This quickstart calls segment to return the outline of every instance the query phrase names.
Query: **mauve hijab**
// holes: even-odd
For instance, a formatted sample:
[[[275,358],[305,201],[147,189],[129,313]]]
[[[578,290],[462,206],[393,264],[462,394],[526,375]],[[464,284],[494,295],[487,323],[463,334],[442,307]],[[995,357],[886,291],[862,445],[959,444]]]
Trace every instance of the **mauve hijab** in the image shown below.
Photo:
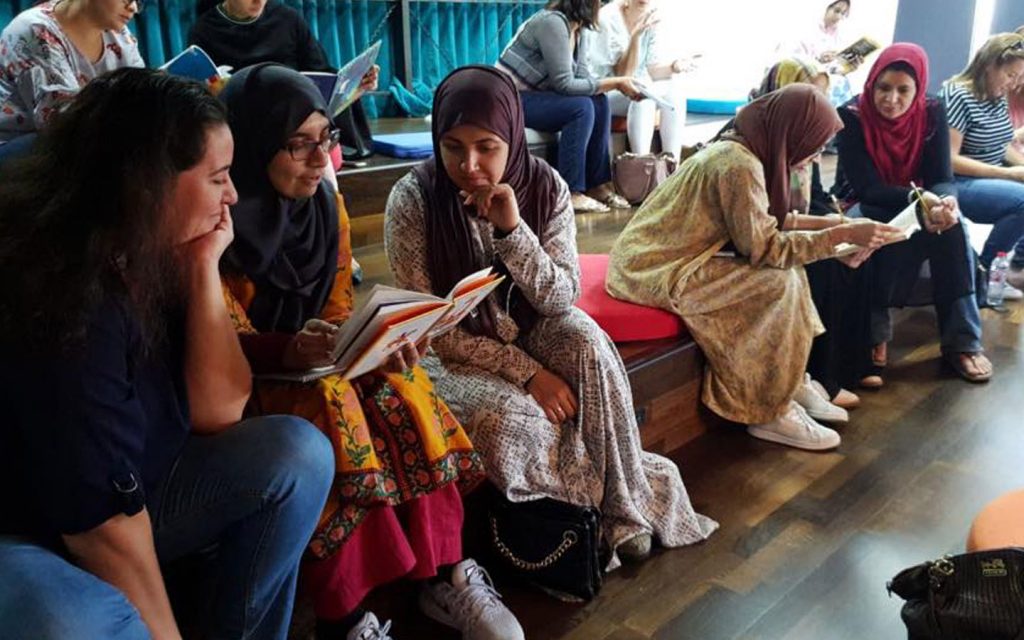
[[[339,217],[333,188],[323,181],[312,197],[298,200],[286,198],[276,192],[268,176],[268,164],[312,113],[319,112],[326,116],[327,109],[322,95],[312,81],[295,71],[273,63],[265,63],[244,69],[233,76],[220,95],[227,106],[235,148],[234,159],[230,174],[239,195],[238,203],[231,208],[235,237],[220,263],[225,272],[245,275],[255,284],[255,296],[247,312],[252,323],[261,332],[297,332],[307,320],[318,315],[329,297],[337,271],[339,232]]]
[[[781,228],[790,209],[790,166],[816,154],[843,126],[838,114],[821,92],[812,85],[795,83],[770,93],[750,103],[741,109],[735,120],[733,132],[725,134],[723,138],[739,142],[748,148],[762,163],[770,202],[769,213],[777,219]]]
[[[509,145],[508,161],[502,181],[515,191],[521,219],[538,237],[543,237],[545,228],[557,205],[557,179],[552,168],[529,153],[525,138],[523,109],[519,94],[511,78],[502,71],[486,66],[467,66],[454,71],[442,81],[435,93],[432,114],[434,157],[416,166],[413,171],[427,206],[425,214],[428,269],[434,294],[445,295],[462,278],[491,264],[500,273],[508,274],[507,268],[496,258],[489,263],[474,244],[471,229],[475,211],[463,206],[457,187],[447,174],[441,161],[440,141],[447,132],[460,125],[474,125],[492,132]],[[471,333],[498,338],[496,322],[490,305],[484,304],[476,318],[467,318],[462,325]],[[510,312],[522,329],[528,330],[537,314],[516,288],[511,295]],[[512,283],[508,278],[498,293],[503,301]]]

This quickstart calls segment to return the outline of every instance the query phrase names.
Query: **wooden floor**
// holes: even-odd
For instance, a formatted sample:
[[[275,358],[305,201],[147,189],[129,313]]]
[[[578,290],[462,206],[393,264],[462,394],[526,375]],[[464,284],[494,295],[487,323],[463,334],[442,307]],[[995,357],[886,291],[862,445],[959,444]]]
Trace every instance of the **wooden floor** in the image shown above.
[[[844,441],[839,451],[821,454],[807,453],[754,440],[737,427],[716,427],[674,455],[696,507],[723,525],[707,542],[689,548],[657,552],[648,562],[610,574],[600,597],[585,606],[564,604],[525,588],[503,587],[506,602],[519,617],[530,640],[749,639],[880,640],[906,637],[899,619],[900,600],[886,596],[885,581],[905,566],[962,549],[968,525],[982,505],[1002,492],[1024,485],[1024,339],[1024,305],[1014,302],[1009,314],[984,311],[985,345],[998,373],[992,383],[974,387],[941,368],[933,315],[929,309],[907,311],[896,328],[885,390],[863,394],[863,406],[852,413],[850,424],[840,428]],[[419,615],[411,588],[399,586],[375,597],[370,605],[394,620],[393,635],[398,640],[459,637]],[[606,250],[631,213],[578,216],[580,252]],[[370,282],[388,282],[386,263],[379,243],[356,249]]]

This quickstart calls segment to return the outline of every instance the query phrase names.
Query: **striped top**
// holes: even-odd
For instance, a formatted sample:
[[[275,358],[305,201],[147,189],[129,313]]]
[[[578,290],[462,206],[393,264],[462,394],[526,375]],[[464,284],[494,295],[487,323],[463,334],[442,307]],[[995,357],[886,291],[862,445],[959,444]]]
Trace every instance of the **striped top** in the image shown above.
[[[960,132],[963,137],[960,154],[966,157],[1001,167],[1008,146],[1014,136],[1014,130],[1009,116],[1007,99],[1003,97],[998,99],[984,101],[979,99],[968,89],[959,83],[947,82],[942,88],[939,95],[945,106],[950,127]]]

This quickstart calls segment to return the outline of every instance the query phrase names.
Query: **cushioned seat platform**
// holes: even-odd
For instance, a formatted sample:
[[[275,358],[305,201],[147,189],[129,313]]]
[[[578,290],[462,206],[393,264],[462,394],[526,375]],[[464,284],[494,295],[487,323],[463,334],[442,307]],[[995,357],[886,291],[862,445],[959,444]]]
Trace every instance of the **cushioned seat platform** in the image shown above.
[[[373,147],[376,152],[394,157],[418,159],[430,157],[433,153],[432,135],[430,131],[422,132],[373,135]]]
[[[655,340],[687,335],[685,325],[677,315],[660,309],[634,304],[616,299],[607,294],[604,284],[610,256],[603,254],[584,254],[579,256],[581,273],[581,293],[577,306],[591,316],[604,331],[616,342],[626,342]]]
[[[689,113],[712,114],[717,114],[734,116],[738,108],[746,104],[748,100],[744,98],[725,98],[721,99],[699,98],[687,98],[687,108]]]

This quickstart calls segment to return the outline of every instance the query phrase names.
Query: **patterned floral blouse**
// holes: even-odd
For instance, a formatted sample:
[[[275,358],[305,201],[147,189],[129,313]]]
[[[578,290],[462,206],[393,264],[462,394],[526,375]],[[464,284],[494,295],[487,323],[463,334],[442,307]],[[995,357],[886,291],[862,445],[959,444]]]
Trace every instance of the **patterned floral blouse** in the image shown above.
[[[68,38],[53,13],[57,0],[49,1],[20,13],[0,34],[0,144],[43,127],[61,107],[92,79],[106,72],[125,67],[145,68],[135,39],[127,28],[119,32],[107,31],[103,33],[104,51],[97,61],[89,61]]]
[[[560,178],[557,210],[551,217],[543,238],[538,238],[526,224],[521,224],[506,237],[494,239],[492,225],[485,220],[475,219],[473,242],[477,243],[487,261],[498,255],[508,268],[515,283],[541,316],[562,314],[574,305],[579,295],[579,266],[576,248],[576,227],[567,186]],[[385,248],[398,287],[425,292],[432,292],[427,260],[425,213],[426,206],[415,178],[410,173],[395,184],[387,204],[385,223]],[[499,341],[483,336],[474,336],[459,327],[434,341],[433,346],[443,361],[480,367],[519,386],[524,386],[542,366],[516,344],[520,331],[514,320],[499,306],[497,314]],[[497,304],[492,294],[489,304]]]

